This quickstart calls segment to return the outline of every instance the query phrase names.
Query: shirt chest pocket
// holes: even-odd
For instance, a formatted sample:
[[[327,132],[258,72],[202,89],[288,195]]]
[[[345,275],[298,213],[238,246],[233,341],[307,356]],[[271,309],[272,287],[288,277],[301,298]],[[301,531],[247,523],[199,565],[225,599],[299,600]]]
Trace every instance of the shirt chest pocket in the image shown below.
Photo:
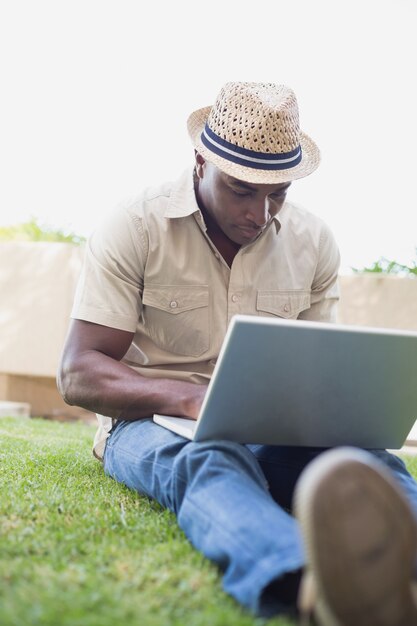
[[[147,332],[156,345],[162,349],[180,355],[198,357],[209,349],[209,285],[194,285],[180,286],[152,285],[144,288],[142,297],[144,325]]]
[[[257,299],[256,308],[260,315],[273,316],[278,316],[283,318],[294,319],[304,310],[310,308],[311,295],[309,291],[303,291],[259,290],[257,293]]]

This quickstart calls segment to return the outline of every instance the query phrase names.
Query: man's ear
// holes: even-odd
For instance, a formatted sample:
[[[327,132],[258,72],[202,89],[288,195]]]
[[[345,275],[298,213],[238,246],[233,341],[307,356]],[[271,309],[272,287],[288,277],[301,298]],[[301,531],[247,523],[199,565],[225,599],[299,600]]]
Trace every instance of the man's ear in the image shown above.
[[[203,156],[196,150],[195,151],[196,173],[198,178],[202,178],[203,176],[203,169],[205,162],[205,160]]]

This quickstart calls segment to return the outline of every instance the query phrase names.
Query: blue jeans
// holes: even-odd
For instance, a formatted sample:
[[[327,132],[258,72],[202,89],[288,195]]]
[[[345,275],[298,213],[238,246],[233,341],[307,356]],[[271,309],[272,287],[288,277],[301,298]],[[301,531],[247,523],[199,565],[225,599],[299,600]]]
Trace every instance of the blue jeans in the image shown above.
[[[179,525],[193,545],[223,570],[223,586],[226,592],[255,614],[268,616],[283,611],[285,607],[265,593],[266,587],[286,574],[303,568],[305,561],[304,549],[298,523],[290,513],[294,488],[300,473],[309,462],[322,452],[323,448],[298,448],[257,445],[243,445],[228,441],[191,442],[154,423],[150,418],[136,421],[119,421],[107,441],[104,458],[105,473],[133,489],[154,499],[176,514]],[[404,491],[417,517],[417,484],[407,471],[402,460],[384,450],[373,450],[375,454],[390,468]]]

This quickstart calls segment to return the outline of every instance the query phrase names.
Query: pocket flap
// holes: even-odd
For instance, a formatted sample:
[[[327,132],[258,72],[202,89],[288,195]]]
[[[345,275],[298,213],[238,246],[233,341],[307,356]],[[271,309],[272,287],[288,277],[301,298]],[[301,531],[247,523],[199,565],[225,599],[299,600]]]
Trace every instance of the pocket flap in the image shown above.
[[[208,285],[172,286],[153,285],[144,288],[142,297],[142,301],[144,305],[153,307],[174,314],[198,308],[207,307],[209,302],[209,290]]]
[[[302,291],[282,291],[270,290],[268,291],[258,291],[257,296],[257,310],[265,312],[285,318],[289,318],[297,316],[301,311],[310,308],[310,292]]]

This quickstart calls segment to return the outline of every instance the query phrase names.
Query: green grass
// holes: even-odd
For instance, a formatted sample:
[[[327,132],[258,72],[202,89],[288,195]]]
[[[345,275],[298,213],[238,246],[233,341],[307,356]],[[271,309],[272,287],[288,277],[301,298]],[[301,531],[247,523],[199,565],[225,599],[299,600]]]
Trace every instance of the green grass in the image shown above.
[[[101,464],[92,456],[91,445],[95,428],[81,423],[61,423],[35,419],[0,418],[0,626],[258,626],[266,622],[250,616],[222,591],[220,575],[217,568],[191,547],[176,523],[175,517],[155,503],[131,491],[105,476]],[[291,626],[290,620],[276,618],[267,622],[268,626]]]
[[[105,476],[101,465],[90,453],[95,428],[81,423],[61,423],[35,419],[0,418],[0,626],[259,626],[267,621],[253,618],[221,590],[221,575],[215,567],[191,547],[178,527],[174,516],[155,503],[129,490]],[[281,617],[267,622],[269,626],[290,626],[294,623]],[[407,459],[408,469],[417,476],[417,457]]]

